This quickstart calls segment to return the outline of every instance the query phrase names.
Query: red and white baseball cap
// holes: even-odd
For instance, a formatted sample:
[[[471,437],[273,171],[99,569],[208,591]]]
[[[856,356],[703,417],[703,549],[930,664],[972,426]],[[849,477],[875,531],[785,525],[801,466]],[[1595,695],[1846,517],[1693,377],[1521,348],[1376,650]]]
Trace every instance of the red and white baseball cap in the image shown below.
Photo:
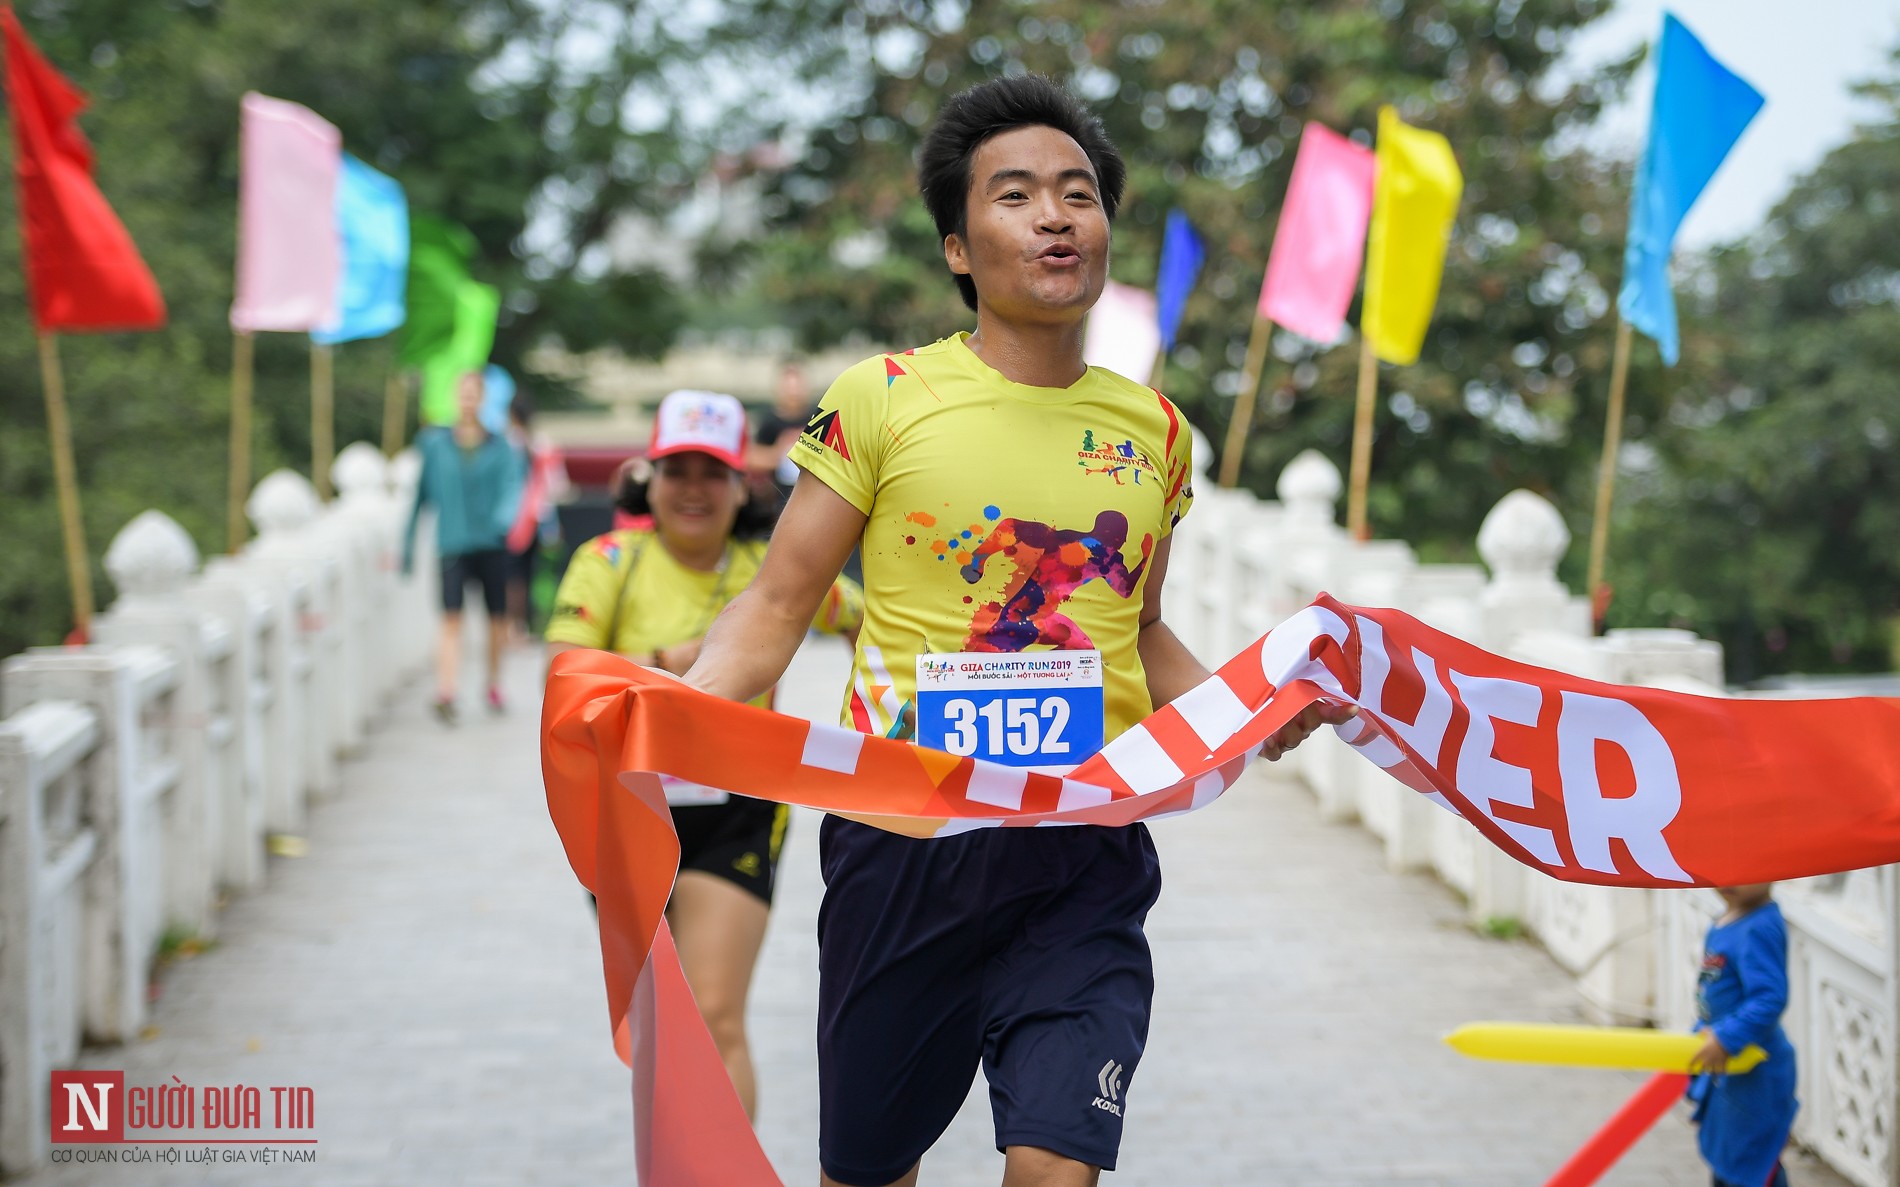
[[[732,395],[695,390],[677,390],[664,397],[656,415],[653,435],[646,457],[654,459],[685,452],[703,452],[737,470],[745,470],[746,461],[747,423],[743,404]]]

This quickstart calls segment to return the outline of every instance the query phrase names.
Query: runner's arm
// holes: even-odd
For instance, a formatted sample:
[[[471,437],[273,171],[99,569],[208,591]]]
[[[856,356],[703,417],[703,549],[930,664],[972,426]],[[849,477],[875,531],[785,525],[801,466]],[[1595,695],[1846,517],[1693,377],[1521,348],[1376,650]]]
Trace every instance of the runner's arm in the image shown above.
[[[762,694],[780,679],[812,622],[820,604],[863,533],[868,516],[814,475],[807,474],[794,488],[757,576],[722,612],[705,635],[698,661],[685,675],[687,684],[726,699],[745,702]]]
[[[1144,593],[1138,649],[1147,677],[1151,700],[1157,708],[1186,693],[1211,675],[1161,619],[1161,592],[1167,571],[1173,536],[1169,536],[1156,545]],[[1336,724],[1352,717],[1355,711],[1347,706],[1310,705],[1266,742],[1261,751],[1271,761],[1295,747],[1322,724]]]
[[[1162,591],[1167,572],[1173,537],[1169,535],[1157,543],[1147,561],[1149,569],[1143,595],[1138,642],[1138,652],[1145,672],[1152,704],[1158,709],[1207,679],[1210,673],[1188,650],[1162,619]]]

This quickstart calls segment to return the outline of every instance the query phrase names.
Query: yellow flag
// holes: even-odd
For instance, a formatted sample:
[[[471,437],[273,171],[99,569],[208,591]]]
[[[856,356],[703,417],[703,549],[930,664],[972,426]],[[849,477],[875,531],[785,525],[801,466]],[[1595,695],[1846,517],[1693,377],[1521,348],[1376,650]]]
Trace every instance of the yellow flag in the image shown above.
[[[1449,235],[1462,191],[1462,176],[1450,146],[1442,135],[1406,125],[1389,105],[1380,110],[1376,150],[1377,172],[1369,236],[1361,327],[1378,359],[1400,365],[1416,362],[1438,292]]]

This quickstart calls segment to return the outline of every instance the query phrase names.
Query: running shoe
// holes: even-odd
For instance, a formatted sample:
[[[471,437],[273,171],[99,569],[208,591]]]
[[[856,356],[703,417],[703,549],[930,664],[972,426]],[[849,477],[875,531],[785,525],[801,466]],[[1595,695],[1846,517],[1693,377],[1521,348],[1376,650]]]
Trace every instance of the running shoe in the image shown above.
[[[506,713],[506,706],[499,688],[491,686],[487,692],[487,706],[490,713],[494,715],[501,715]]]
[[[450,698],[438,698],[433,703],[433,712],[435,716],[442,724],[453,727],[458,724],[458,717],[457,708],[454,700]]]

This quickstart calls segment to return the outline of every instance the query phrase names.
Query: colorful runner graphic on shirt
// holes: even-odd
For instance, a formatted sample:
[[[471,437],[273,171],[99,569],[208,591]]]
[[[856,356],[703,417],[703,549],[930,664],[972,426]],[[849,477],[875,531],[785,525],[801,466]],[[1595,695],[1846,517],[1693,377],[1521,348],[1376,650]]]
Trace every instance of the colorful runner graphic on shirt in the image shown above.
[[[1140,562],[1130,569],[1120,551],[1128,536],[1128,519],[1119,511],[1102,511],[1088,530],[1061,530],[1036,521],[1006,518],[997,523],[960,570],[971,585],[981,580],[989,557],[1001,554],[1016,566],[998,601],[987,602],[978,608],[963,646],[966,651],[1017,652],[1042,643],[1060,649],[1087,649],[1095,646],[1083,628],[1058,609],[1081,585],[1100,578],[1122,599],[1134,595],[1153,550],[1153,535],[1143,535]]]

